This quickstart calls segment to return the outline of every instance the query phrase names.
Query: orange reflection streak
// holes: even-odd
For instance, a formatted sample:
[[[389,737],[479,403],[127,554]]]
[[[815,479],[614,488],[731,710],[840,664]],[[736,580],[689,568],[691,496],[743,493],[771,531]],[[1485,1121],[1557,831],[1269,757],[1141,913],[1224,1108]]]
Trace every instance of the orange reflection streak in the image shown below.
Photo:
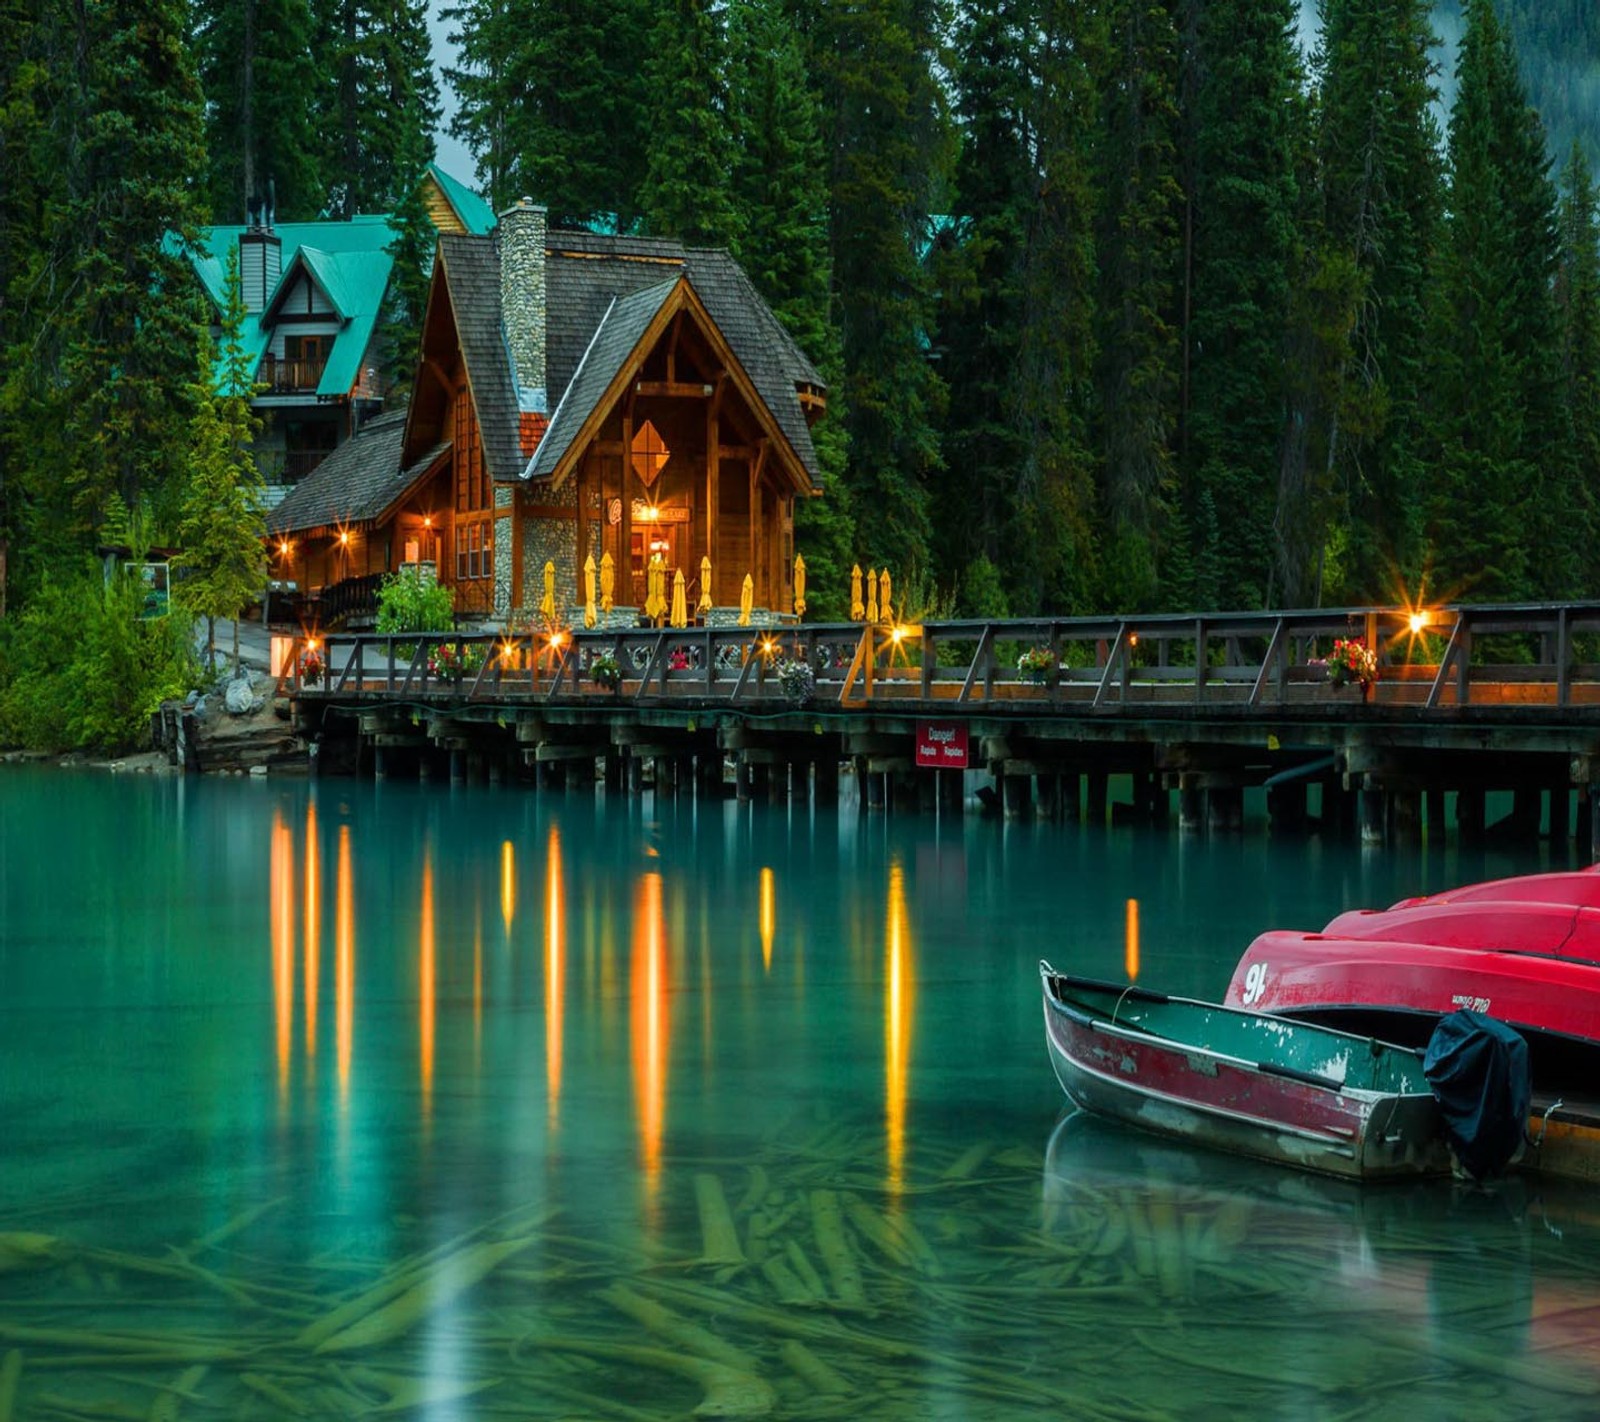
[[[914,989],[911,936],[905,897],[903,867],[896,861],[890,867],[887,922],[885,1029],[886,1061],[886,1086],[887,1188],[898,1195],[903,1177],[905,1139],[905,1117]]]
[[[553,1127],[557,1119],[561,1085],[563,1038],[565,945],[564,937],[565,919],[560,838],[557,829],[552,826],[548,841],[546,887],[546,942],[545,981],[547,1048],[547,1084],[550,1120]]]
[[[429,1115],[433,1080],[435,1036],[435,989],[436,983],[433,877],[430,850],[425,850],[422,875],[422,891],[419,954],[419,1050],[424,1119]]]
[[[1136,981],[1139,973],[1140,964],[1138,899],[1128,899],[1126,907],[1125,948],[1125,967],[1127,976],[1130,982]]]
[[[341,1105],[348,1103],[353,1038],[354,946],[350,828],[341,824],[339,834],[338,861],[336,875],[336,1044]]]
[[[500,901],[502,917],[507,934],[509,935],[514,915],[515,902],[514,848],[510,839],[503,842],[501,853],[501,874]]]
[[[764,968],[770,972],[776,918],[774,873],[770,867],[763,867],[760,872],[759,920]]]
[[[291,1056],[294,981],[293,940],[294,935],[293,870],[292,835],[279,810],[275,811],[271,836],[270,878],[272,947],[277,1056],[280,1089],[287,1086]]]
[[[305,836],[306,852],[304,890],[304,922],[305,944],[304,965],[306,1005],[305,1010],[306,1051],[308,1058],[314,1057],[316,1048],[319,981],[320,885],[320,858],[314,802],[308,800]]]
[[[653,1196],[659,1183],[668,1033],[665,937],[661,875],[652,873],[641,877],[636,899],[633,936],[632,989],[632,1057],[640,1126],[642,1155],[648,1192]]]

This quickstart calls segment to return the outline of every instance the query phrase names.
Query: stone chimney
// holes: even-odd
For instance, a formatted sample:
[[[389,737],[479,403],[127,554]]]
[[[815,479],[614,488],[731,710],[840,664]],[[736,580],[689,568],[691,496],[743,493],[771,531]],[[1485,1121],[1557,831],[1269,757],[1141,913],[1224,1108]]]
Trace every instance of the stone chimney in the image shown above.
[[[547,209],[524,197],[498,217],[498,232],[501,278],[501,315],[518,389],[520,411],[547,413],[546,344],[546,295],[545,272],[547,231]]]

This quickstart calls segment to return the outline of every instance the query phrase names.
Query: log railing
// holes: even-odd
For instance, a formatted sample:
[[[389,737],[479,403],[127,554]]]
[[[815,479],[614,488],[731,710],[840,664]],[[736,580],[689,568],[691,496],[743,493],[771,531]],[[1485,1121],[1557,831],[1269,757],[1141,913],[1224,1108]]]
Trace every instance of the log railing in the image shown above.
[[[821,623],[765,630],[741,627],[643,628],[600,632],[563,630],[518,636],[499,633],[328,636],[317,649],[326,673],[313,685],[299,677],[304,640],[298,644],[287,688],[312,697],[421,698],[607,706],[699,702],[775,711],[793,707],[945,714],[1243,714],[1271,708],[1362,715],[1400,707],[1424,714],[1476,709],[1600,707],[1600,603],[1461,606],[1430,610],[1420,625],[1406,609],[1372,608],[1279,612],[921,622],[896,627]],[[1335,640],[1355,638],[1376,649],[1380,666],[1373,686],[1330,687],[1325,660]],[[466,670],[459,680],[428,665],[440,642],[463,648]],[[593,666],[604,655],[616,662],[621,681],[614,690],[595,679]],[[809,696],[783,669],[787,663],[804,664],[813,672]],[[1019,654],[1045,648],[1044,668],[1031,674],[1018,669]]]

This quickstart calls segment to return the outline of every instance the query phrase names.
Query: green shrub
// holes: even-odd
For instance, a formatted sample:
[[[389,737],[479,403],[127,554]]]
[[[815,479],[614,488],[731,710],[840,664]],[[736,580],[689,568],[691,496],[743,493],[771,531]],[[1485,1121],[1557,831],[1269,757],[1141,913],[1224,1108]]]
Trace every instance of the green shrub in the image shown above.
[[[148,744],[149,720],[163,699],[182,696],[196,679],[191,620],[175,612],[147,622],[140,619],[144,596],[135,578],[121,577],[106,585],[97,566],[90,565],[79,574],[42,585],[7,626],[4,649],[0,654],[0,742],[55,752],[78,749],[116,753]]]
[[[423,579],[414,568],[385,576],[379,592],[375,630],[381,634],[454,631],[454,599],[452,590],[430,579]],[[401,654],[410,655],[415,648],[396,648]]]

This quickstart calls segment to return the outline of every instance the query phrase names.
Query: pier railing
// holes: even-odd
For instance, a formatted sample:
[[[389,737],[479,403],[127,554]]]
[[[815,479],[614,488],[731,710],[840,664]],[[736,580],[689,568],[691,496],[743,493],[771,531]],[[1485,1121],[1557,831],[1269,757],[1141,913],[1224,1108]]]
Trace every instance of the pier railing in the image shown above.
[[[644,628],[590,632],[559,628],[533,633],[340,634],[296,640],[283,685],[297,696],[371,701],[407,700],[617,706],[691,702],[767,711],[807,707],[946,713],[1144,714],[1335,708],[1341,716],[1389,706],[1448,713],[1467,708],[1600,708],[1600,661],[1581,662],[1580,653],[1600,658],[1599,603],[1464,606],[1432,609],[1356,608],[1305,611],[917,622],[893,625],[819,624],[765,630],[741,627]],[[1340,639],[1358,639],[1378,655],[1376,681],[1333,686],[1325,658]],[[602,657],[618,668],[615,686],[596,678]],[[314,681],[304,673],[312,648],[321,673]],[[454,658],[435,655],[440,644],[456,649]]]

